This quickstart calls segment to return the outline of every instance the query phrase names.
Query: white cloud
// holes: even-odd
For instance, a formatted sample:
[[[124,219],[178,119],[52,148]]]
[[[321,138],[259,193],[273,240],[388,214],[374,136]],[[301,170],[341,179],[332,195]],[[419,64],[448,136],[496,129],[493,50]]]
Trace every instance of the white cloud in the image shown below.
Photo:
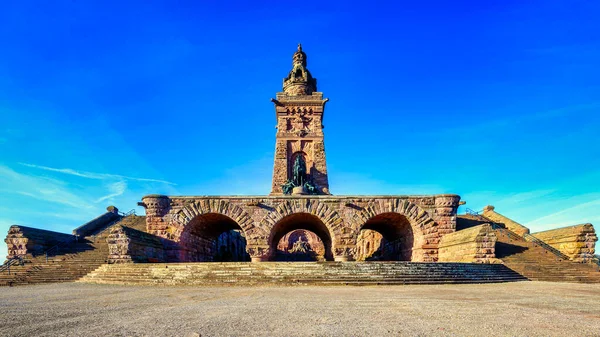
[[[111,194],[106,195],[100,198],[95,201],[97,203],[101,202],[105,200],[111,199],[118,196],[123,195],[127,187],[127,185],[125,181],[121,181],[110,184],[109,184],[108,188]]]
[[[177,185],[174,183],[163,180],[147,178],[142,178],[132,177],[114,174],[102,173],[97,173],[82,171],[78,171],[68,168],[53,168],[45,166],[38,165],[25,163],[18,163],[21,165],[37,169],[71,175],[91,179],[98,179],[102,180],[107,179],[120,179],[140,181],[149,182],[154,182],[166,184],[171,185]]]
[[[551,194],[556,191],[553,189],[545,189],[543,190],[537,190],[525,192],[522,192],[511,194],[499,200],[498,203],[505,204],[519,204],[524,202],[538,199],[547,196]]]
[[[533,227],[537,228],[543,225],[543,227],[555,228],[563,226],[575,225],[584,223],[600,221],[600,214],[598,211],[600,204],[600,199],[593,200],[578,204],[574,206],[567,207],[553,213],[535,219],[525,224],[529,227]]]
[[[0,188],[0,192],[18,194],[41,200],[83,209],[91,208],[90,204],[77,195],[67,189],[64,182],[51,179],[43,178],[21,174],[5,166],[0,165],[0,176],[4,184]]]

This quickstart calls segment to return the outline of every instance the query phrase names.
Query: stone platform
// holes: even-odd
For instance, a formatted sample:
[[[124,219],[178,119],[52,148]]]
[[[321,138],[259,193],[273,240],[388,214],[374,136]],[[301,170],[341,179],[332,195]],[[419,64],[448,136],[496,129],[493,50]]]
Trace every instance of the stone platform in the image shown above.
[[[522,281],[527,279],[501,264],[447,263],[383,262],[283,262],[239,263],[187,263],[165,264],[105,264],[77,282],[114,284],[177,285],[208,285],[212,286],[225,285],[373,285],[471,283],[489,283]]]

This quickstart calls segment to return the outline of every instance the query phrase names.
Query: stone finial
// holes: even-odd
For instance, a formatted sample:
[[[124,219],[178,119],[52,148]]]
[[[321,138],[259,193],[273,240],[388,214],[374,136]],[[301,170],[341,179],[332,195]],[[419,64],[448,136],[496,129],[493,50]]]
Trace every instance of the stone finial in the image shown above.
[[[316,83],[316,79],[312,77],[312,76],[306,67],[307,65],[307,58],[306,53],[303,52],[301,44],[298,44],[298,49],[293,55],[293,67],[289,74],[283,81],[283,91],[287,94],[291,96],[310,95],[317,90]]]
[[[495,207],[491,205],[488,205],[484,207],[483,210],[486,211],[492,211],[496,208]]]
[[[114,206],[110,205],[112,206],[108,206],[107,209],[107,211],[113,213],[117,214],[118,212],[118,208]]]
[[[297,65],[295,64],[300,64],[304,67],[308,66],[307,65],[307,58],[306,54],[302,51],[302,47],[300,43],[299,42],[297,51],[293,54],[293,66]]]

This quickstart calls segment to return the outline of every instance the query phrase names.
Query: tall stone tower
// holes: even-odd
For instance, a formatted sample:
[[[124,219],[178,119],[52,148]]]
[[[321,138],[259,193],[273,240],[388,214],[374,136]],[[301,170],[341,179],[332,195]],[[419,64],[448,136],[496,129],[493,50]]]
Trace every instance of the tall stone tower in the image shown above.
[[[275,105],[277,122],[277,129],[275,155],[271,195],[283,195],[286,190],[283,185],[291,186],[294,179],[294,164],[301,160],[305,163],[306,171],[306,181],[315,188],[309,188],[306,193],[317,194],[330,194],[329,189],[325,155],[323,127],[322,123],[325,105],[328,99],[323,99],[323,92],[317,92],[317,81],[310,73],[307,68],[307,57],[299,43],[298,49],[293,55],[293,66],[287,77],[283,81],[283,92],[276,93],[276,99],[272,99]]]

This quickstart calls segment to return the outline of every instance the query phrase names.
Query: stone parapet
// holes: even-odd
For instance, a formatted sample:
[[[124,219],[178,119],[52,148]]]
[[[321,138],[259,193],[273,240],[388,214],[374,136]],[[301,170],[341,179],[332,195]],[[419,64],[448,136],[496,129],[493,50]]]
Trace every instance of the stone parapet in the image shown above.
[[[525,235],[530,233],[530,229],[505,216],[495,211],[495,207],[490,205],[487,206],[483,208],[483,216],[493,221],[493,222],[503,224],[506,228],[515,233],[521,236]]]
[[[486,263],[495,263],[500,261],[496,259],[495,252],[495,246],[497,238],[490,224],[485,224],[448,234],[442,237],[439,243],[439,247],[438,262],[463,262]]]
[[[71,242],[75,241],[75,236],[68,234],[34,228],[18,225],[14,225],[9,228],[7,236],[4,241],[7,244],[8,254],[7,258],[11,258],[17,256],[33,255],[40,254],[58,244],[65,242]]]
[[[561,252],[566,255],[572,260],[578,262],[588,262],[594,259],[595,249],[595,243],[599,240],[591,223],[559,228],[530,234],[533,236],[543,241],[547,244],[557,249]]]
[[[118,213],[118,209],[112,206],[108,208],[111,209],[110,210],[96,218],[78,227],[72,231],[73,235],[81,236],[82,237],[94,234],[99,230],[106,228],[106,226],[119,220],[121,217]]]

